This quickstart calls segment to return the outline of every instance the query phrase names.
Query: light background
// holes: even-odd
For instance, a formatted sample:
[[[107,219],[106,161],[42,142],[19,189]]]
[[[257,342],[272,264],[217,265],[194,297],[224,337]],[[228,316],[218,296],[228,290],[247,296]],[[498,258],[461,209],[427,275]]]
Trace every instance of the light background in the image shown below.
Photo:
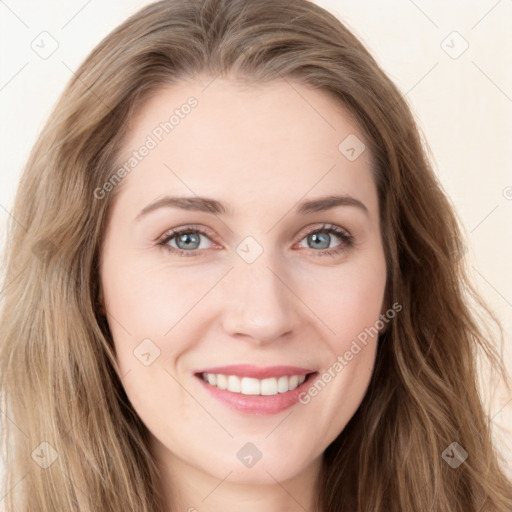
[[[475,284],[503,323],[506,333],[506,359],[508,368],[512,368],[512,277],[510,269],[512,252],[512,0],[389,0],[385,2],[353,0],[317,0],[318,4],[335,14],[360,38],[390,77],[404,93],[432,150],[436,172],[467,230],[468,259]],[[0,189],[0,227],[3,242],[5,223],[12,208],[17,182],[30,150],[63,88],[79,65],[99,41],[127,17],[149,2],[130,0],[66,0],[41,2],[22,0],[0,0],[0,152],[1,156]],[[501,390],[489,407],[500,449],[508,460],[512,461],[512,397]],[[58,46],[52,55],[45,55],[53,46]],[[7,421],[1,413],[0,422]],[[507,469],[512,475],[512,463]],[[35,447],[42,440],[34,440]]]

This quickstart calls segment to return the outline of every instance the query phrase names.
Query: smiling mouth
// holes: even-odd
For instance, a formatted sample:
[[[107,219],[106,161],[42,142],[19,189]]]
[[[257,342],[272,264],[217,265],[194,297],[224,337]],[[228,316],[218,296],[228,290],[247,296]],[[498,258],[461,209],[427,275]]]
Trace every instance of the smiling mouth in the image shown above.
[[[249,377],[243,377],[232,375],[201,372],[194,375],[216,388],[244,395],[255,395],[270,396],[282,393],[286,393],[295,389],[313,378],[319,372],[312,372],[305,375],[295,375],[275,377],[260,379]]]

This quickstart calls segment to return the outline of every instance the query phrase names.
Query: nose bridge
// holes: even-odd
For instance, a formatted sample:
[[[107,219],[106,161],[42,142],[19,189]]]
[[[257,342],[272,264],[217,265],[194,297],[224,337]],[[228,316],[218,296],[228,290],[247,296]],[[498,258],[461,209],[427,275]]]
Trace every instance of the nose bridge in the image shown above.
[[[237,257],[234,262],[234,267],[222,283],[223,327],[228,334],[245,334],[259,342],[270,341],[279,337],[294,329],[298,321],[297,302],[293,300],[293,294],[289,288],[287,273],[283,266],[278,264],[275,258],[271,258],[271,251],[264,251],[256,260],[250,263],[242,257]]]

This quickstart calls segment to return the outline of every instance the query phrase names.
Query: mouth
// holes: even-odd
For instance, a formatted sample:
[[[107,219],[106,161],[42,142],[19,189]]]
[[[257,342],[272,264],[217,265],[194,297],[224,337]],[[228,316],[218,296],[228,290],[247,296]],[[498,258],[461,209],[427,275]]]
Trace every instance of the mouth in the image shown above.
[[[252,377],[233,375],[223,373],[199,372],[194,375],[212,386],[218,389],[240,394],[244,395],[261,396],[271,396],[291,391],[297,388],[313,378],[319,372],[313,372],[297,375],[297,374],[268,377],[261,379]]]
[[[320,372],[302,368],[286,366],[265,368],[258,368],[248,365],[240,365],[236,366],[211,368],[193,373],[200,385],[208,394],[212,398],[238,413],[254,415],[270,415],[279,413],[297,404],[301,397],[319,376]]]

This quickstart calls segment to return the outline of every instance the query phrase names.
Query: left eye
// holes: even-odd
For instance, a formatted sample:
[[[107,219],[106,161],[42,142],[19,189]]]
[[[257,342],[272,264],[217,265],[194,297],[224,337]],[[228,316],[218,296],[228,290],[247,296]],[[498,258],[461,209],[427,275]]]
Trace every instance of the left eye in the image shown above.
[[[354,244],[354,238],[347,232],[336,226],[330,225],[311,230],[304,234],[301,240],[306,240],[307,243],[313,243],[309,248],[322,249],[322,252],[318,251],[320,255],[331,255],[339,253],[348,249]],[[207,249],[211,247],[205,247],[201,242],[201,236],[209,240],[211,238],[209,234],[200,229],[189,227],[186,228],[175,230],[165,235],[158,244],[172,253],[176,253],[182,256],[195,256],[197,251],[201,252],[201,249]],[[342,241],[334,248],[330,247],[330,243],[333,235]]]
[[[320,249],[329,249],[330,242],[332,241],[332,236],[333,234],[339,238],[342,236],[338,233],[328,229],[324,229],[322,230],[317,230],[308,234],[302,239],[313,243],[313,246]]]
[[[184,229],[182,230],[174,231],[164,238],[160,243],[162,245],[170,250],[174,249],[183,250],[191,250],[204,249],[205,247],[201,245],[200,237],[202,236],[208,238],[208,235],[202,231],[195,229]],[[166,245],[170,242],[175,240],[177,247]]]

